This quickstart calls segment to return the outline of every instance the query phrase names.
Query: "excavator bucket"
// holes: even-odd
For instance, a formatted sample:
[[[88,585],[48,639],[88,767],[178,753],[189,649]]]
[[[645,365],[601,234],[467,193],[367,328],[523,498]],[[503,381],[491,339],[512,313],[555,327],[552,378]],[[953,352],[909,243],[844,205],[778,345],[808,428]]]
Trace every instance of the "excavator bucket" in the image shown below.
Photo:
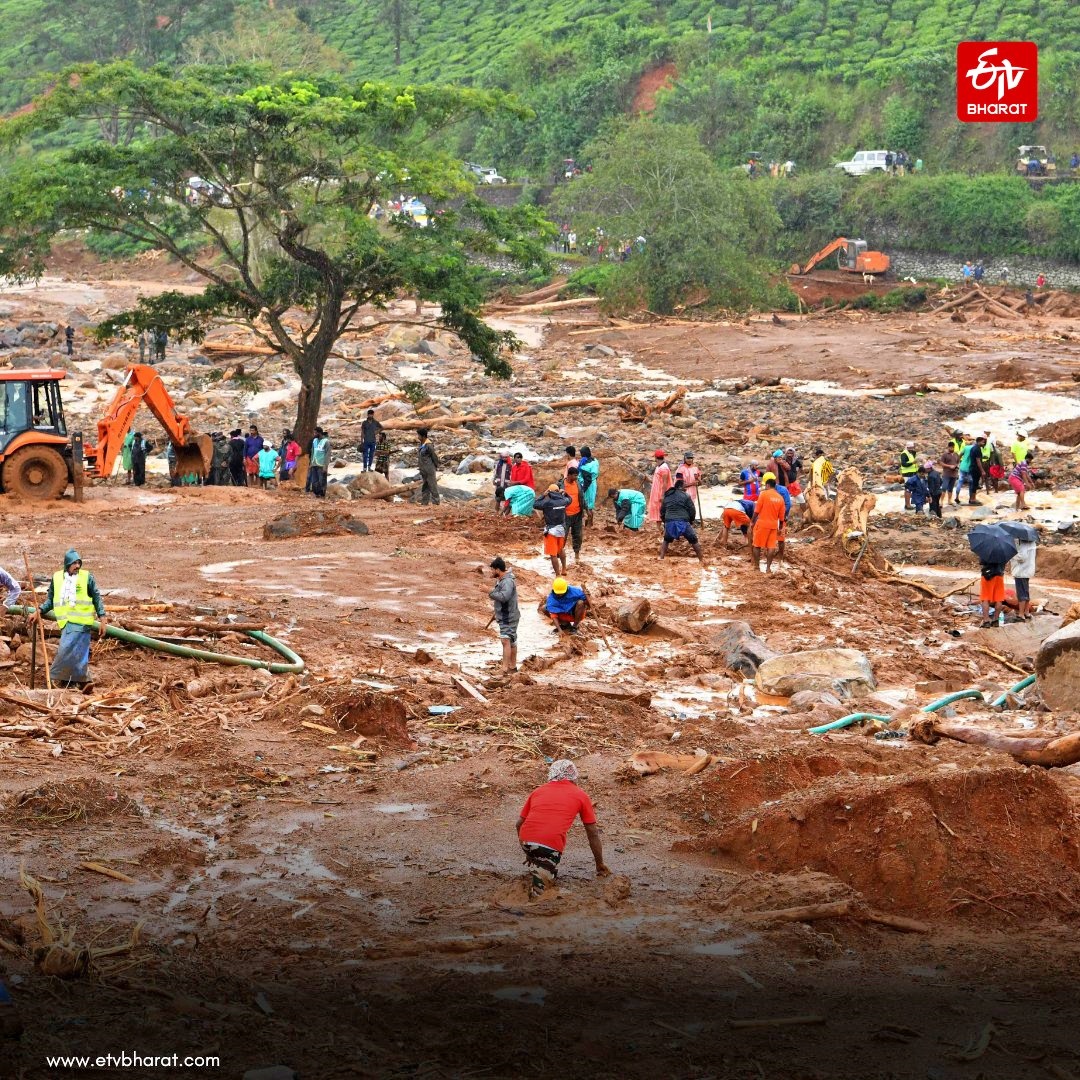
[[[213,453],[213,441],[210,435],[201,434],[191,436],[187,445],[176,448],[176,466],[178,475],[182,476],[194,473],[204,478],[209,474]]]

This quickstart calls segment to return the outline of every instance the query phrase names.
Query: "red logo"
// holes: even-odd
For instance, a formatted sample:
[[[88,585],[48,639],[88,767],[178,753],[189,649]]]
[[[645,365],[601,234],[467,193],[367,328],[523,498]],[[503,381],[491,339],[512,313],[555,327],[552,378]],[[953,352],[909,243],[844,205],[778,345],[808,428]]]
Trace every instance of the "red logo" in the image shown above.
[[[1038,118],[1038,49],[1034,42],[979,42],[967,41],[957,45],[957,118],[963,122],[1032,122]]]

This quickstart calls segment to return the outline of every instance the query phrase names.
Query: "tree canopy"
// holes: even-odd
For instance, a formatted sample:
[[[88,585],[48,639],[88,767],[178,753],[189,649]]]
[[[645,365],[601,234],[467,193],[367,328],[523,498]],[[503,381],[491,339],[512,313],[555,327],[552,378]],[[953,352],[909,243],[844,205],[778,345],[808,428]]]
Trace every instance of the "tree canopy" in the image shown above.
[[[198,340],[216,320],[242,322],[291,360],[300,380],[295,431],[303,442],[317,422],[325,363],[335,343],[362,304],[383,307],[403,293],[440,304],[437,324],[459,335],[491,375],[509,375],[507,352],[517,346],[512,335],[495,331],[479,318],[486,274],[477,257],[497,253],[527,265],[543,265],[544,221],[533,207],[498,211],[472,198],[472,183],[458,160],[432,147],[433,137],[465,117],[519,111],[503,94],[456,88],[402,87],[330,76],[268,78],[265,69],[247,66],[189,68],[180,75],[122,62],[69,69],[24,113],[0,123],[0,146],[17,152],[28,140],[102,115],[116,115],[135,132],[129,143],[77,143],[55,152],[12,153],[0,179],[0,273],[30,277],[40,272],[52,238],[64,230],[92,228],[163,248],[201,276],[207,287],[195,296],[168,292],[102,324],[102,333],[132,335],[159,326],[175,337]],[[406,214],[373,213],[402,192],[419,195],[431,206],[464,199],[460,210],[439,209],[422,229]]]
[[[607,286],[608,295],[622,294],[629,304],[642,299],[650,310],[668,313],[701,289],[711,303],[741,308],[771,300],[764,258],[780,223],[765,186],[753,183],[741,170],[721,170],[703,149],[695,132],[688,127],[638,120],[596,141],[588,148],[594,169],[561,189],[555,207],[581,230],[603,229],[607,247],[631,242],[633,255],[616,265]]]

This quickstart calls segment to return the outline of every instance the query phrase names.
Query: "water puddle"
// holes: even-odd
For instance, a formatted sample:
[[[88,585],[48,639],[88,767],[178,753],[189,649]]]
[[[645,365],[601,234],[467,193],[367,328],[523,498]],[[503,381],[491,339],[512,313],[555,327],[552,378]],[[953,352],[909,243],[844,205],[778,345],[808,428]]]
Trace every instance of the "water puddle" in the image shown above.
[[[748,946],[758,940],[759,934],[747,934],[738,937],[707,943],[700,944],[692,947],[690,951],[697,955],[724,957],[733,957],[740,956]]]
[[[382,814],[399,816],[403,820],[417,821],[424,820],[430,817],[429,804],[419,803],[385,803],[375,805],[373,809]]]

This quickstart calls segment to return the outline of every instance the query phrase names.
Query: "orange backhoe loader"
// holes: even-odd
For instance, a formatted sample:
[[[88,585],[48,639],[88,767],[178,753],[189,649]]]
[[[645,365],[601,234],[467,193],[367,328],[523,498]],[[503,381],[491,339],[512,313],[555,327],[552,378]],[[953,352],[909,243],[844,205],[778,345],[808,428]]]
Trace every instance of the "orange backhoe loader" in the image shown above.
[[[74,476],[72,447],[63,412],[60,382],[67,374],[61,370],[16,370],[0,371],[0,485],[4,491],[35,499],[58,499]],[[176,451],[178,472],[207,474],[212,456],[212,438],[192,432],[188,418],[179,413],[155,369],[147,365],[128,366],[125,379],[97,426],[97,443],[85,446],[86,476],[107,477],[111,474],[139,407],[145,404],[165,430]]]
[[[874,274],[884,274],[890,269],[890,257],[882,252],[867,250],[867,241],[859,239],[848,239],[841,237],[831,242],[811,257],[805,265],[793,264],[789,269],[789,273],[795,275],[807,274],[817,265],[834,252],[839,252],[837,261],[838,269],[855,273]]]

